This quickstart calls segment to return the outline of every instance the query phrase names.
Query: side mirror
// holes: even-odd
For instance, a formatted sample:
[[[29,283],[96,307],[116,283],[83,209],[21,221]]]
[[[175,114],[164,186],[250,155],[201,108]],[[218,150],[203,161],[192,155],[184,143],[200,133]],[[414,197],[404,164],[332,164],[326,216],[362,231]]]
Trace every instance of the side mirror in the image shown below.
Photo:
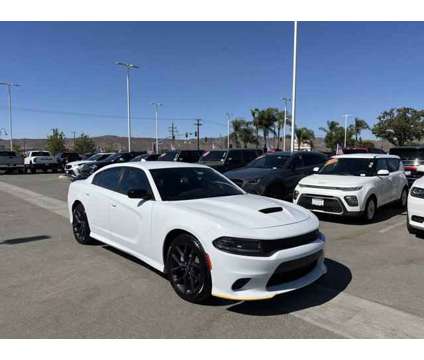
[[[127,194],[128,198],[141,199],[148,200],[152,199],[152,194],[151,194],[144,189],[130,189]]]
[[[315,173],[319,172],[320,168],[318,167],[314,167],[313,170],[314,174]]]
[[[385,169],[382,169],[378,171],[377,174],[379,176],[387,176],[389,175],[389,171]]]
[[[417,166],[417,167],[416,171],[419,172],[424,172],[424,165],[421,165]]]

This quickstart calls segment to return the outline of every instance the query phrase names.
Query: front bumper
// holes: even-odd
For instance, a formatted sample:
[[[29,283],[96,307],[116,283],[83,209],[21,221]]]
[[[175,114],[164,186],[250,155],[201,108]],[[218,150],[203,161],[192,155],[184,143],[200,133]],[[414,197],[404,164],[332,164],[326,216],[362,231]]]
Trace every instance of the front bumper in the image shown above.
[[[407,207],[408,211],[408,222],[410,226],[416,229],[424,231],[424,199],[419,198],[409,195],[408,198],[408,202]]]
[[[256,300],[272,298],[277,295],[298,289],[313,283],[326,273],[326,267],[324,263],[324,252],[325,238],[321,233],[316,240],[310,243],[292,248],[279,251],[268,257],[260,257],[242,256],[228,253],[215,249],[209,254],[212,262],[212,268],[211,272],[213,285],[212,294],[218,297],[237,300]],[[289,281],[275,281],[277,268],[280,272],[282,267],[286,264],[297,266],[297,277],[291,274]],[[233,286],[238,279],[250,279],[247,283],[239,289],[234,289]],[[302,264],[302,259],[309,258],[314,259],[314,262],[310,261],[306,264]]]

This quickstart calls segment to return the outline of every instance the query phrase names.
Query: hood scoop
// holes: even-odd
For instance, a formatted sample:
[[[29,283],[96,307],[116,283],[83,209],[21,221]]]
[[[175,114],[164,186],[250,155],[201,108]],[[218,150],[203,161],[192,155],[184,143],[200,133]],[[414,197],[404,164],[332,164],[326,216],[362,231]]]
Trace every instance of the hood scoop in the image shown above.
[[[282,212],[283,210],[283,208],[281,207],[270,207],[272,208],[267,208],[259,210],[259,212],[261,212],[265,214],[275,213],[278,212]]]

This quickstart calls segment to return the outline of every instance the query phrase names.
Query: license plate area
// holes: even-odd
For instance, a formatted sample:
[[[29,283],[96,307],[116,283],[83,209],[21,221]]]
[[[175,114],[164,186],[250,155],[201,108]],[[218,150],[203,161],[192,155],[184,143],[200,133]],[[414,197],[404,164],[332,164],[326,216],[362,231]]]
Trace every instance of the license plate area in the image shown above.
[[[324,199],[312,198],[311,203],[313,204],[311,205],[323,207],[324,205]]]

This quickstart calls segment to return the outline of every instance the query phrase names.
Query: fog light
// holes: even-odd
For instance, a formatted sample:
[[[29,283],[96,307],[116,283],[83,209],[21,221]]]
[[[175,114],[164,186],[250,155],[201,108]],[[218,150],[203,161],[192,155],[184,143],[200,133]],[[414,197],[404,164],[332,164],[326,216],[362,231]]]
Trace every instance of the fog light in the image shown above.
[[[348,205],[354,207],[354,206],[358,206],[358,200],[356,196],[345,196],[344,198]]]
[[[242,278],[237,280],[236,280],[231,287],[233,291],[235,291],[239,290],[245,286],[250,280],[250,278]]]

